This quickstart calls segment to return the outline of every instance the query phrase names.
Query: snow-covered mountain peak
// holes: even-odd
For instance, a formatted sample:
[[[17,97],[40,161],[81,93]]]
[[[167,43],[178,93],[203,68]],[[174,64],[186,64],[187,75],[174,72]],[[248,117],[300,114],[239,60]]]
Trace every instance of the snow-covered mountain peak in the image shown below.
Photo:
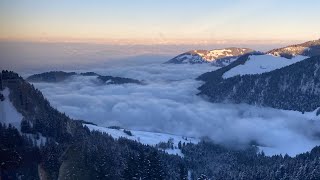
[[[310,57],[320,55],[320,39],[316,40],[310,41],[304,43],[292,45],[285,47],[271,50],[266,53],[271,54],[275,56],[279,56],[284,57],[290,59],[294,57],[294,56],[301,55]]]
[[[231,47],[229,48],[220,49],[208,50],[193,50],[179,55],[168,61],[167,63],[182,64],[188,63],[192,64],[203,63],[212,63],[213,65],[220,66],[225,66],[229,64],[235,60],[240,56],[249,53],[254,52],[254,50],[247,48],[241,48]]]
[[[189,51],[190,53],[199,55],[200,56],[206,61],[209,62],[211,62],[220,58],[225,57],[235,56],[235,53],[234,51],[239,51],[237,52],[236,53],[237,55],[240,54],[242,55],[243,54],[248,50],[244,48],[240,49],[241,48],[226,48],[228,49],[223,49],[207,50],[197,50]]]

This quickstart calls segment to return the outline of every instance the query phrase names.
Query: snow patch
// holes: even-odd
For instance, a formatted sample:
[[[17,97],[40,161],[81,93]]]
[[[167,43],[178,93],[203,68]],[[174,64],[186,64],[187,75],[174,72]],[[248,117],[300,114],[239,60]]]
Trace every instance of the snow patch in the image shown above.
[[[288,155],[291,157],[293,157],[301,153],[303,153],[307,151],[308,150],[310,150],[315,147],[315,145],[314,143],[310,143],[306,137],[305,142],[298,142],[295,144],[288,144],[285,146],[279,147],[259,146],[257,146],[259,150],[259,152],[261,152],[263,151],[266,156],[280,155],[279,154],[283,155]]]
[[[181,150],[176,147],[173,148],[175,149],[165,149],[165,152],[172,155],[177,155],[181,157],[184,157],[184,155],[181,151]]]
[[[33,140],[35,146],[40,147],[46,144],[47,140],[47,138],[40,133],[34,134],[26,133],[22,133]]]
[[[185,53],[178,56],[173,59],[175,63],[183,63],[181,64],[190,63],[192,64],[197,63],[212,63],[218,60],[229,57],[237,57],[244,54],[244,53],[248,51],[249,50],[244,48],[240,49],[230,49],[226,48],[228,49],[224,49],[204,50],[193,50]]]
[[[85,124],[84,126],[86,126],[92,131],[94,130],[106,133],[110,135],[114,138],[117,139],[121,137],[122,137],[139,142],[146,145],[154,146],[160,143],[161,142],[167,142],[171,139],[173,143],[173,149],[165,149],[165,151],[169,154],[178,155],[182,157],[183,157],[183,155],[180,149],[178,149],[178,144],[179,142],[184,143],[191,143],[195,144],[199,143],[200,139],[187,137],[180,136],[176,135],[161,133],[143,131],[129,130],[132,134],[132,136],[129,135],[123,132],[124,129],[114,129],[101,127],[89,124]]]
[[[10,90],[7,88],[6,88],[2,91],[0,91],[3,95],[5,99],[4,101],[0,101],[0,122],[7,124],[10,124],[17,128],[18,130],[22,129],[20,127],[23,117],[22,114],[18,112],[11,102],[9,98]]]
[[[257,74],[261,74],[267,72],[268,72],[287,66],[305,59],[309,57],[305,56],[296,56],[291,59],[289,59],[282,57],[274,56],[269,54],[267,55],[253,55],[249,56],[249,59],[243,65],[239,65],[235,67],[223,74],[223,78],[228,78],[233,77],[237,75]]]

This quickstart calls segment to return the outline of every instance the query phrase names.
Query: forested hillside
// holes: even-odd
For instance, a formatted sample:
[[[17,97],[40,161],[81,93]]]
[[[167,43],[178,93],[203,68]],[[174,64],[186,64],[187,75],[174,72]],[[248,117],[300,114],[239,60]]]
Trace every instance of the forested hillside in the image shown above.
[[[16,73],[8,71],[2,71],[1,76],[1,81],[2,89],[9,88],[10,92],[10,100],[16,108],[24,117],[21,123],[21,129],[16,130],[13,126],[9,126],[8,132],[10,132],[9,136],[16,136],[20,141],[11,141],[12,138],[5,136],[1,136],[1,152],[5,152],[9,148],[13,148],[8,152],[17,152],[18,160],[26,156],[26,152],[30,147],[35,149],[39,148],[40,152],[35,154],[33,164],[41,169],[40,174],[28,173],[30,168],[34,170],[34,166],[30,167],[20,163],[14,168],[9,169],[5,167],[1,168],[3,177],[9,175],[15,179],[22,176],[22,179],[38,179],[40,175],[44,176],[49,179],[55,179],[59,178],[66,179],[131,179],[135,176],[145,179],[176,179],[186,173],[179,170],[184,167],[182,160],[179,156],[168,155],[150,146],[146,146],[136,142],[124,139],[115,140],[109,135],[97,132],[91,132],[78,121],[74,121],[64,114],[51,107],[49,102],[45,99],[41,92],[35,88]],[[32,141],[38,140],[40,136],[48,139],[43,144],[38,145],[21,142],[28,140],[24,136],[32,137]],[[9,164],[11,160],[1,159],[3,165]],[[134,171],[130,166],[137,167],[132,162],[141,164]],[[27,160],[21,159],[22,163]]]
[[[73,72],[55,71],[49,71],[51,72],[46,72],[32,75],[26,78],[27,81],[35,83],[43,82],[50,83],[56,83],[64,81],[73,76],[92,76],[96,77],[97,80],[103,84],[124,84],[129,83],[142,84],[142,82],[138,80],[130,78],[121,77],[107,76],[103,76],[98,74],[94,72],[89,72],[79,73]]]
[[[224,73],[233,66],[222,68],[216,71],[204,74],[198,78],[202,80],[206,83],[199,88],[200,92],[199,94],[208,96],[212,102],[222,102],[243,103],[266,106],[280,109],[304,111],[313,111],[320,106],[320,99],[318,98],[320,94],[320,56],[315,56],[289,66],[269,72],[261,74],[245,75],[240,76],[240,75],[225,79],[221,78]],[[239,60],[230,65],[235,65],[235,63],[241,63],[246,60],[245,55],[242,60]]]

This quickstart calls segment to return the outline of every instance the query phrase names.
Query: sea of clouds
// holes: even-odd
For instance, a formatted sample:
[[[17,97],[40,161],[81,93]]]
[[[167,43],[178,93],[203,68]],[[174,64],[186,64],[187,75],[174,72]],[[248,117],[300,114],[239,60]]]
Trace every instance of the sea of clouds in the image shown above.
[[[181,65],[156,63],[154,64],[113,66],[97,69],[89,69],[77,70],[80,72],[93,71],[103,75],[109,75],[132,78],[144,81],[145,85],[130,84],[116,85],[99,85],[95,77],[87,77],[77,76],[60,83],[34,83],[35,87],[39,88],[54,107],[73,118],[90,121],[104,127],[115,125],[130,129],[162,132],[195,137],[208,136],[218,143],[237,144],[244,144],[254,141],[264,146],[265,153],[270,155],[279,153],[293,155],[310,150],[314,146],[319,145],[320,141],[316,139],[320,129],[319,118],[312,113],[303,114],[299,112],[279,110],[271,108],[259,107],[243,104],[219,104],[207,102],[204,98],[195,95],[199,92],[197,88],[203,83],[194,79],[201,74],[218,68],[208,65]]]

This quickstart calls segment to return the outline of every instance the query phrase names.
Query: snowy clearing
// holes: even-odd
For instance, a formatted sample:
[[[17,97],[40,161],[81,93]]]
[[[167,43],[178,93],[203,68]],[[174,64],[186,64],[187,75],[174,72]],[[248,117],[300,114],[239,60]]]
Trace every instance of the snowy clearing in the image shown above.
[[[23,117],[21,113],[18,112],[11,102],[9,98],[10,90],[7,88],[6,88],[2,91],[0,91],[4,96],[5,100],[4,101],[0,101],[0,122],[13,125],[15,127],[19,130],[20,130],[20,125]]]
[[[268,54],[266,55],[254,55],[250,56],[248,61],[246,61],[244,65],[239,65],[235,67],[223,74],[223,78],[229,78],[237,75],[256,74],[260,74],[284,67],[308,58],[307,56],[296,56],[291,59],[289,59],[282,57],[275,56]]]
[[[132,132],[132,137],[122,131],[125,129],[116,129],[106,128],[88,124],[83,125],[86,126],[92,131],[95,130],[97,131],[104,132],[110,135],[114,138],[117,139],[121,137],[122,137],[142,143],[142,144],[154,146],[160,143],[161,142],[168,142],[171,138],[173,143],[174,149],[165,149],[165,150],[168,154],[172,154],[182,156],[183,158],[183,155],[178,147],[178,144],[181,140],[181,143],[190,143],[197,144],[200,140],[201,139],[186,137],[176,135],[161,133],[142,131],[130,130],[131,134]]]

